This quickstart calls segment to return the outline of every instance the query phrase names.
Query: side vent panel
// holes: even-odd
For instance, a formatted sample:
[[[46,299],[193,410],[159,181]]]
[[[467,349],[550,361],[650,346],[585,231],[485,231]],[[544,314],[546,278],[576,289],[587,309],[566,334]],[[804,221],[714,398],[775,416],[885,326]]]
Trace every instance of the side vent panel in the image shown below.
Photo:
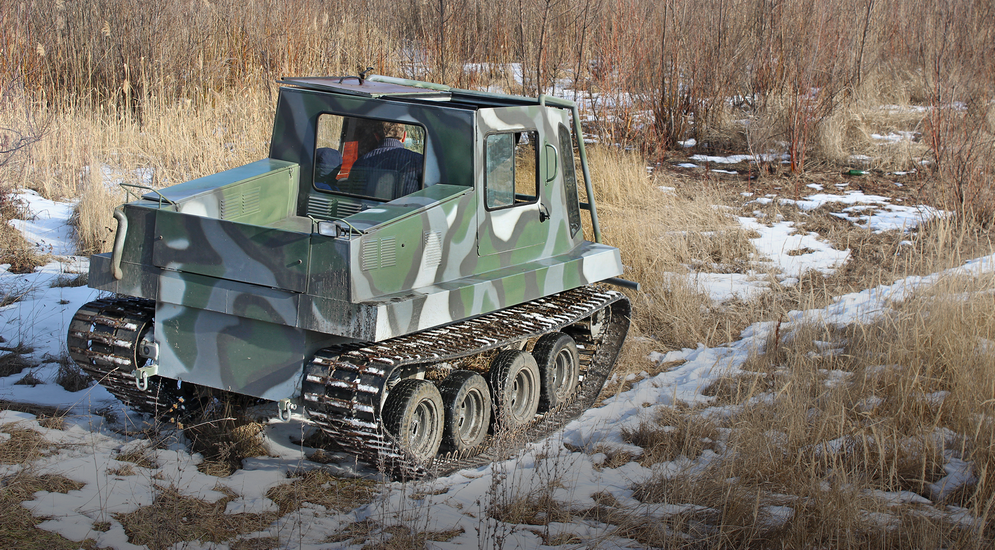
[[[344,218],[357,213],[361,210],[361,203],[357,202],[352,202],[345,200],[339,200],[336,211],[336,218]]]
[[[362,245],[361,255],[362,259],[362,270],[367,271],[380,268],[380,239],[371,239],[363,242]]]
[[[251,183],[240,186],[233,190],[226,192],[226,196],[221,199],[220,204],[220,217],[224,220],[238,220],[257,213],[260,211],[260,189],[258,185],[250,187]]]
[[[371,239],[367,240],[362,243],[361,255],[362,269],[366,271],[382,268],[393,267],[396,263],[397,250],[396,237],[392,236],[381,239]]]
[[[392,236],[381,239],[380,256],[380,267],[382,268],[395,266],[396,262],[396,254],[397,250],[396,243],[396,238]]]
[[[256,188],[246,190],[242,195],[241,205],[242,207],[242,216],[259,213],[260,209],[260,187],[254,187]]]
[[[424,265],[426,269],[434,269],[440,265],[442,257],[441,232],[436,231],[434,232],[426,231],[423,236],[424,240]]]

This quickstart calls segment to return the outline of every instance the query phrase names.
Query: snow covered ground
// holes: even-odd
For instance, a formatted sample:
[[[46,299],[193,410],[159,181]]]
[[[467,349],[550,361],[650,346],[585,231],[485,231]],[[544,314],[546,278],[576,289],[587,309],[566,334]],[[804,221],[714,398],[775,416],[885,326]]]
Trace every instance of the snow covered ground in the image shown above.
[[[197,471],[200,455],[192,454],[178,434],[164,448],[147,450],[153,461],[151,467],[134,467],[131,475],[122,474],[121,454],[144,447],[148,442],[120,433],[127,423],[140,421],[98,385],[71,394],[55,383],[59,357],[64,355],[66,327],[76,309],[99,294],[89,288],[58,286],[59,277],[87,271],[87,259],[74,256],[67,223],[72,205],[45,200],[29,190],[18,194],[32,214],[31,220],[13,222],[26,238],[52,255],[52,261],[32,274],[15,275],[0,266],[0,285],[23,290],[23,299],[0,309],[0,346],[26,345],[33,349],[26,357],[40,366],[29,369],[42,383],[33,386],[16,384],[28,371],[0,379],[0,400],[54,406],[69,412],[64,429],[44,428],[33,414],[0,410],[0,431],[15,426],[35,431],[58,448],[31,464],[0,465],[0,479],[28,467],[38,474],[60,474],[85,485],[66,494],[41,492],[23,504],[37,516],[48,518],[39,526],[75,541],[92,538],[99,547],[134,549],[116,515],[148,506],[165,487],[173,487],[183,493],[212,503],[233,492],[237,497],[227,503],[226,514],[276,511],[276,505],[265,496],[270,487],[290,482],[289,472],[326,466],[337,473],[376,475],[347,462],[323,466],[305,460],[307,449],[291,442],[300,439],[301,423],[272,424],[266,429],[272,457],[246,459],[241,470],[221,479]],[[496,500],[528,495],[536,486],[556,481],[553,497],[569,509],[594,507],[595,497],[606,493],[643,518],[665,518],[681,511],[685,505],[645,504],[633,498],[633,486],[666,468],[680,471],[695,466],[684,459],[647,468],[633,461],[616,468],[602,467],[606,456],[592,451],[601,444],[639,454],[642,450],[622,440],[621,431],[651,420],[659,408],[677,403],[710,403],[702,391],[710,382],[738,371],[752,350],[759,348],[775,328],[770,321],[747,326],[738,340],[717,346],[675,351],[653,357],[654,362],[680,364],[670,370],[642,379],[544,441],[533,444],[508,461],[417,484],[386,483],[384,493],[372,503],[341,514],[312,504],[286,515],[263,530],[243,538],[273,537],[288,547],[327,548],[327,536],[363,519],[417,526],[424,531],[452,531],[457,534],[447,541],[429,543],[438,548],[478,547],[497,537],[508,547],[535,548],[562,533],[583,544],[604,547],[639,547],[632,541],[615,535],[612,526],[594,521],[552,522],[541,528],[521,528],[501,523],[482,512]],[[827,274],[847,261],[848,251],[834,250],[814,234],[796,232],[791,222],[783,221],[770,226],[746,216],[738,221],[759,235],[750,242],[773,267],[780,284],[790,284],[810,268]],[[777,330],[788,331],[797,323],[816,321],[835,325],[869,321],[887,311],[889,302],[956,272],[995,272],[995,257],[983,257],[948,272],[909,279],[839,297],[824,309],[792,312]],[[809,196],[796,203],[800,209],[813,209],[828,201],[851,203],[839,216],[877,231],[911,228],[937,211],[893,204],[886,197],[819,194]],[[770,282],[761,276],[695,273],[690,276],[717,301],[763,292]],[[793,513],[790,508],[772,507],[766,512],[773,520]],[[225,548],[229,545],[193,542],[182,543],[183,548]],[[952,459],[948,465],[952,476],[967,475]],[[705,464],[714,453],[706,449],[697,463]],[[118,420],[108,420],[107,410],[117,411]],[[0,432],[0,443],[11,437]],[[416,491],[425,497],[409,498]],[[905,498],[896,492],[888,498]]]

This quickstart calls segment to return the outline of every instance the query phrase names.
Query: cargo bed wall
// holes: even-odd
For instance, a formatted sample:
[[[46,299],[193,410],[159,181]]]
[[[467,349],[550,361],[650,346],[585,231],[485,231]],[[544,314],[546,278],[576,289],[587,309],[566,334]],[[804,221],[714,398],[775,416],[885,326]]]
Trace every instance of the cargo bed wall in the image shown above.
[[[169,270],[197,274],[298,292],[307,291],[307,280],[310,234],[165,211],[158,211],[156,218],[156,235],[153,246],[153,265]]]

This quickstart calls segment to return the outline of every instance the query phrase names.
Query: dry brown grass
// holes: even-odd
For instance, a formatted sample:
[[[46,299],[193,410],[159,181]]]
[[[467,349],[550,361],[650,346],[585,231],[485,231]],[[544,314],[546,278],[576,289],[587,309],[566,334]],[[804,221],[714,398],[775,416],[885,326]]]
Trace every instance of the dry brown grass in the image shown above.
[[[642,292],[630,294],[634,308],[634,335],[651,335],[658,345],[669,349],[695,346],[699,342],[713,344],[729,340],[746,324],[735,312],[716,306],[705,292],[694,285],[685,275],[691,269],[744,271],[753,248],[746,233],[731,214],[716,205],[729,200],[714,189],[700,186],[675,190],[661,190],[678,184],[666,174],[649,175],[641,156],[608,148],[594,147],[588,152],[593,173],[611,176],[595,182],[596,199],[602,228],[607,243],[620,248],[626,277],[642,284]]]
[[[626,375],[668,369],[647,360],[648,352],[732,341],[752,321],[785,319],[787,311],[822,307],[837,295],[947,268],[992,250],[992,144],[993,15],[980,4],[899,0],[895,2],[695,3],[635,1],[614,3],[496,2],[470,7],[463,3],[393,5],[375,1],[359,12],[343,4],[296,0],[275,6],[261,2],[187,4],[166,0],[151,12],[118,2],[59,2],[50,10],[25,2],[0,13],[0,39],[10,45],[0,63],[0,144],[36,142],[0,159],[4,190],[27,185],[50,197],[81,197],[75,220],[81,252],[108,249],[111,207],[122,200],[113,183],[168,185],[265,157],[273,109],[273,78],[282,75],[351,73],[372,64],[378,73],[411,76],[467,87],[498,85],[510,92],[548,90],[555,78],[568,78],[578,91],[597,92],[591,127],[603,142],[619,143],[657,158],[683,138],[697,137],[697,152],[791,152],[791,165],[770,163],[754,183],[706,174],[703,182],[646,170],[643,156],[592,146],[591,165],[606,240],[621,249],[627,277],[643,284],[643,293],[633,293],[634,327],[619,364],[616,392],[627,389]],[[738,412],[721,420],[702,419],[698,410],[667,409],[673,418],[640,427],[627,436],[645,448],[644,462],[699,455],[722,438],[723,457],[695,478],[657,480],[634,490],[646,502],[687,502],[701,507],[663,522],[633,515],[604,499],[588,514],[647,546],[687,546],[686,534],[700,547],[990,547],[993,521],[993,393],[989,288],[977,282],[911,298],[878,324],[851,327],[787,326],[744,366],[745,373],[718,381],[703,392]],[[749,235],[732,216],[741,199],[732,194],[756,186],[787,193],[852,165],[877,170],[917,169],[901,194],[958,210],[958,218],[935,221],[912,233],[871,233],[822,212],[806,214],[789,207],[762,208],[851,251],[850,261],[830,278],[807,272],[799,283],[752,300],[717,305],[688,279],[691,271],[737,273],[766,270],[753,262]],[[975,533],[927,515],[928,506],[889,505],[867,490],[906,490],[921,493],[941,475],[945,452],[973,462],[978,482],[950,495],[941,503],[967,507],[980,521]],[[272,498],[289,511],[296,502],[364,498],[363,488],[303,478]],[[0,261],[28,271],[43,260],[8,227],[11,203],[0,194]],[[370,524],[341,535],[358,545],[379,528],[387,546],[425,546],[426,534]],[[204,434],[220,476],[246,456],[242,441]],[[214,525],[216,512],[172,493],[141,524],[190,508]],[[50,452],[24,430],[15,436],[35,453]],[[515,84],[504,63],[522,62],[524,85]],[[633,457],[602,448],[609,469]],[[556,506],[522,500],[506,512],[512,520],[521,509]],[[14,303],[27,288],[3,288],[1,304]],[[908,131],[913,139],[887,142],[871,136]],[[890,185],[890,177],[880,174],[852,186]],[[793,517],[777,522],[775,506],[791,506]],[[265,538],[237,542],[245,548],[270,544]],[[842,351],[828,356],[817,342],[830,342]],[[256,434],[248,426],[243,434],[251,453]],[[948,430],[956,436],[937,442],[937,430]],[[132,459],[149,466],[147,453],[137,452]],[[489,64],[462,71],[467,61]],[[242,532],[223,523],[218,532]],[[952,289],[965,299],[941,297]]]
[[[270,136],[273,110],[272,100],[265,88],[247,91],[236,90],[212,96],[212,102],[200,107],[149,102],[143,121],[116,113],[68,108],[52,114],[53,126],[33,147],[32,155],[36,160],[6,175],[10,186],[35,188],[47,197],[79,199],[70,222],[74,228],[79,253],[86,254],[110,250],[116,225],[111,216],[113,208],[128,197],[116,184],[148,185],[158,187],[175,184],[263,158],[267,155],[266,143]],[[30,248],[16,242],[17,234],[13,232],[4,250],[11,254],[18,251],[18,265],[28,263]],[[15,111],[0,114],[0,122],[14,124],[16,120],[2,120],[5,116],[16,117]],[[0,238],[8,239],[4,223],[0,228]]]
[[[274,513],[255,514],[251,513],[225,514],[226,505],[233,497],[226,497],[210,503],[183,495],[171,486],[159,492],[152,504],[126,514],[118,514],[114,517],[123,525],[131,543],[154,549],[164,549],[185,541],[200,541],[208,543],[222,543],[242,534],[251,533],[263,529],[279,516]]]
[[[198,470],[204,473],[220,477],[228,476],[240,468],[244,458],[268,455],[268,450],[263,441],[261,424],[238,419],[222,419],[199,424],[195,427],[185,429],[184,432],[189,440],[192,450],[203,454],[205,460],[198,465]]]
[[[31,246],[22,236],[20,232],[10,226],[9,221],[17,219],[26,219],[27,213],[20,202],[15,199],[11,186],[6,182],[0,179],[0,264],[10,264],[7,270],[12,273],[31,273],[37,267],[45,264],[47,260],[46,256],[35,247]],[[16,302],[23,294],[24,288],[14,288],[5,283],[0,292],[0,304],[5,305]]]
[[[154,450],[154,446],[148,444],[138,446],[128,451],[118,454],[115,458],[115,460],[132,463],[139,467],[149,469],[157,468],[159,464],[155,461]],[[122,468],[129,468],[127,465]]]
[[[0,307],[2,307],[16,303],[20,301],[35,288],[29,284],[9,283],[0,284]]]
[[[372,501],[379,489],[376,483],[369,480],[354,478],[341,478],[322,470],[311,470],[297,475],[291,483],[278,485],[267,492],[267,497],[279,506],[281,515],[298,509],[304,503],[316,504],[331,510],[345,512]]]
[[[361,548],[365,550],[411,550],[429,548],[428,542],[445,542],[461,534],[463,530],[427,531],[414,531],[404,526],[397,525],[384,528],[378,535],[385,540],[378,541],[366,544]]]
[[[180,419],[183,432],[190,444],[191,450],[202,454],[204,459],[198,466],[198,470],[204,473],[221,477],[229,475],[240,468],[244,458],[268,455],[268,449],[263,439],[263,425],[248,418],[244,412],[257,401],[253,398],[207,388],[200,388],[197,395],[193,398],[202,408],[191,417]]]
[[[22,502],[30,500],[35,492],[44,491],[63,493],[80,489],[83,484],[58,475],[45,474],[38,475],[26,469],[15,475],[0,479],[0,504],[4,512],[0,515],[0,547],[33,550],[73,550],[82,548],[88,550],[97,548],[92,538],[79,542],[71,541],[55,533],[36,527],[45,519],[33,516],[29,510],[21,506]]]
[[[428,542],[445,542],[461,534],[462,530],[427,531],[415,529],[404,525],[390,525],[386,527],[371,519],[361,521],[347,525],[344,529],[327,537],[325,543],[339,545],[346,543],[350,545],[362,545],[363,550],[412,550],[429,548]]]
[[[59,366],[54,382],[69,392],[74,392],[81,391],[89,387],[94,382],[92,377],[81,369],[67,354],[64,354],[57,359]]]
[[[995,362],[995,352],[990,345],[995,329],[990,313],[995,304],[995,286],[988,276],[975,278],[951,278],[894,306],[895,310],[872,324],[829,327],[813,324],[787,326],[746,364],[742,375],[721,379],[703,392],[718,399],[713,405],[734,406],[706,433],[679,427],[704,422],[695,410],[673,411],[674,419],[628,431],[626,437],[664,461],[701,451],[699,441],[722,440],[719,460],[711,460],[704,471],[682,476],[665,475],[634,487],[636,498],[648,502],[696,505],[697,518],[667,521],[672,529],[693,535],[695,522],[710,526],[701,542],[706,547],[773,545],[789,547],[892,548],[909,544],[981,549],[990,545],[992,487],[986,475],[995,465],[992,450],[995,379],[989,366]],[[976,479],[954,490],[936,493],[948,472],[943,468],[952,458],[969,463]],[[975,530],[956,523],[943,513],[948,505],[967,508],[983,528]],[[881,491],[916,493],[924,504],[905,504],[883,498]],[[626,517],[615,511],[617,525],[625,525]]]
[[[673,408],[667,407],[658,409],[656,421],[652,424],[644,423],[633,429],[622,428],[622,440],[640,447],[644,450],[638,461],[642,466],[649,467],[656,463],[673,461],[680,457],[690,460],[696,460],[706,449],[717,451],[716,443],[719,439],[718,431],[712,423],[703,419],[685,407]]]
[[[491,517],[509,524],[544,525],[554,522],[568,522],[572,521],[572,515],[568,507],[554,498],[551,489],[539,487],[533,490],[530,494],[510,499],[505,499],[493,506],[489,513]]]
[[[12,375],[21,373],[24,369],[33,367],[37,365],[25,359],[23,354],[30,353],[30,350],[26,351],[20,350],[15,347],[15,350],[0,355],[0,377],[12,376]]]
[[[21,427],[16,424],[6,424],[1,427],[3,432],[10,436],[0,443],[0,464],[27,464],[57,450],[57,446],[50,443],[37,431]]]

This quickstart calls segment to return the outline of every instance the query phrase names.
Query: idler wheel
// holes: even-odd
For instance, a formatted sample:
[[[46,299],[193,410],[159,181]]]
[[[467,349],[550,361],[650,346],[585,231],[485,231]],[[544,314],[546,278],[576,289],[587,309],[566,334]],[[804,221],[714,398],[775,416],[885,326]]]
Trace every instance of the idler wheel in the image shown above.
[[[538,340],[533,348],[532,354],[536,361],[540,375],[540,394],[538,411],[544,412],[555,408],[570,398],[576,387],[579,377],[579,356],[575,342],[571,336],[561,332],[554,332],[543,336]]]
[[[481,444],[486,436],[490,422],[492,405],[490,393],[486,380],[479,374],[465,370],[459,370],[449,375],[439,386],[445,410],[445,420],[442,445],[447,450],[461,452],[469,450]]]
[[[397,383],[388,395],[384,405],[383,419],[385,428],[396,438],[403,449],[411,454],[415,461],[425,463],[433,459],[437,453],[443,436],[443,402],[440,392],[432,382],[418,379],[404,379]]]
[[[533,420],[538,408],[540,375],[536,362],[531,354],[518,350],[507,350],[499,353],[492,362],[489,374],[493,398],[496,408],[496,421],[501,429],[510,430],[521,426]]]

